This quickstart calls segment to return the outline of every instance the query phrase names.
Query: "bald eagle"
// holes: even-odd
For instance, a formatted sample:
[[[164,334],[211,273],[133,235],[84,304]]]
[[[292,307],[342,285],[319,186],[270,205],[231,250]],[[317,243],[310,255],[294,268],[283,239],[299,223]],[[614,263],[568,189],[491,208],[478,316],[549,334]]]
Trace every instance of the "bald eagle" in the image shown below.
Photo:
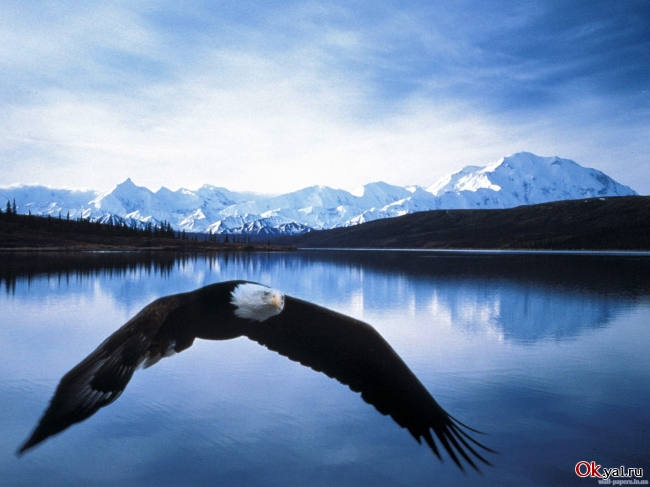
[[[171,295],[155,300],[110,336],[96,349],[62,378],[48,407],[34,431],[18,451],[18,456],[48,438],[91,416],[101,408],[110,404],[122,394],[136,369],[149,367],[161,359],[189,348],[196,338],[211,340],[226,340],[244,336],[292,360],[337,380],[354,391],[381,413],[390,416],[419,442],[424,439],[436,456],[442,460],[439,449],[432,433],[457,466],[463,470],[462,459],[477,471],[477,461],[491,465],[477,450],[493,451],[476,441],[465,429],[478,433],[449,415],[435,400],[399,356],[374,328],[365,323],[311,303],[285,295],[278,291],[257,283],[242,281],[228,281],[207,286],[192,292]]]

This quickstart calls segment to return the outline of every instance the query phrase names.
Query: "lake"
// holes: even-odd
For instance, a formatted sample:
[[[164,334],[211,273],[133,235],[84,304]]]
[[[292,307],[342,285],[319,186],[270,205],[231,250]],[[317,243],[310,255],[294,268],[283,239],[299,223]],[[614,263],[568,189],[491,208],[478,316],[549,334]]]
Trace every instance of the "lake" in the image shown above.
[[[570,254],[475,252],[341,251],[302,251],[287,253],[248,253],[205,255],[126,253],[0,253],[0,485],[349,485],[597,485],[596,479],[576,476],[576,464],[583,461],[609,467],[644,468],[644,480],[650,478],[650,254]],[[500,453],[487,455],[493,466],[463,473],[444,455],[444,464],[389,417],[382,415],[344,385],[243,338],[218,342],[197,340],[192,348],[136,373],[122,396],[113,404],[17,458],[15,452],[37,424],[61,377],[139,310],[158,297],[230,279],[253,280],[370,323],[387,340],[444,409],[464,423],[486,433],[478,439]]]

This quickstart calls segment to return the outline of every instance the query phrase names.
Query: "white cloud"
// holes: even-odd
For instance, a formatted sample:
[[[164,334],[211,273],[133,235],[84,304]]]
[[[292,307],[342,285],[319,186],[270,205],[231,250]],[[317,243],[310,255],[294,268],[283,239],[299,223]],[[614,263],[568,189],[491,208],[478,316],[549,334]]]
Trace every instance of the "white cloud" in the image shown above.
[[[379,120],[367,121],[355,118],[354,107],[364,96],[358,87],[340,85],[337,79],[311,79],[299,73],[292,77],[278,74],[275,66],[261,59],[235,57],[224,63],[222,58],[218,69],[241,71],[234,79],[243,80],[240,86],[214,86],[209,76],[191,78],[143,91],[138,98],[122,95],[87,97],[56,91],[47,93],[48,102],[41,106],[19,107],[7,118],[7,130],[11,127],[10,145],[31,144],[40,147],[31,163],[43,157],[52,161],[39,167],[52,174],[47,178],[51,184],[67,184],[77,179],[79,185],[105,188],[130,176],[138,183],[154,188],[161,185],[195,187],[204,183],[223,185],[230,188],[272,192],[294,190],[312,184],[322,184],[351,189],[368,181],[383,179],[398,184],[419,183],[425,185],[468,160],[468,150],[482,152],[486,135],[497,135],[484,119],[455,116],[449,106],[439,110],[422,100],[414,100],[399,111]],[[32,164],[16,164],[11,172],[22,183],[34,177]]]
[[[522,150],[573,158],[582,164],[598,167],[627,185],[636,182],[627,178],[644,170],[641,135],[647,126],[625,132],[597,119],[607,105],[602,99],[584,103],[574,96],[567,105],[538,111],[530,116],[488,113],[475,101],[439,95],[455,83],[472,83],[472,74],[466,65],[425,81],[416,78],[409,93],[382,93],[391,85],[374,81],[386,69],[400,82],[416,58],[405,58],[393,66],[385,55],[415,41],[437,60],[476,58],[478,51],[466,40],[448,38],[449,24],[437,31],[407,12],[361,27],[348,10],[314,3],[266,15],[263,25],[243,25],[219,18],[207,20],[212,29],[197,29],[184,38],[182,31],[166,31],[152,21],[146,8],[137,11],[117,5],[46,11],[37,18],[17,9],[0,21],[0,67],[11,73],[5,82],[17,95],[4,100],[0,116],[0,184],[39,182],[57,186],[108,188],[129,177],[147,187],[196,187],[205,183],[258,192],[284,192],[315,184],[352,189],[373,180],[428,186],[438,178],[467,164],[486,164],[506,154]],[[637,150],[627,165],[608,165],[608,157]],[[498,78],[500,70],[485,67],[483,72]],[[526,83],[526,75],[511,73],[510,77]],[[633,188],[650,193],[650,180],[644,188]]]

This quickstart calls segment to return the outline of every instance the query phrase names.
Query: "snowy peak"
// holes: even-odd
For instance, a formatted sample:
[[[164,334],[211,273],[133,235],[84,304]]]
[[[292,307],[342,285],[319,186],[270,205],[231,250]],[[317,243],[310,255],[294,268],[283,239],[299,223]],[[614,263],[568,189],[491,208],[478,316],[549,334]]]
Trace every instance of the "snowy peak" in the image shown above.
[[[127,191],[130,190],[136,190],[138,187],[133,182],[130,177],[123,182],[117,185],[115,189],[118,190],[118,189]]]
[[[495,191],[499,191],[501,187],[492,183],[487,173],[490,173],[490,166],[485,167],[471,166],[467,166],[459,172],[445,177],[440,180],[429,188],[428,191],[437,196],[447,193],[452,192],[470,191],[475,192],[481,189],[487,189]]]
[[[468,166],[459,172],[443,178],[427,189],[441,200],[441,207],[474,208],[507,208],[521,205],[542,203],[560,200],[607,196],[626,196],[638,194],[627,186],[621,185],[598,170],[583,167],[571,160],[557,157],[541,157],[525,151],[504,157],[486,167]]]
[[[532,198],[539,200],[551,194],[554,200],[571,199],[605,196],[625,196],[638,195],[632,189],[617,182],[598,170],[581,166],[574,161],[557,157],[540,157],[530,153],[522,152],[504,158],[495,168],[491,180],[496,184],[505,184],[510,181],[521,182],[527,180],[532,193]]]
[[[143,214],[143,211],[146,207],[148,215],[157,218],[153,213],[159,213],[160,206],[157,202],[154,194],[149,189],[135,185],[129,177],[127,180],[117,185],[111,192],[102,194],[91,202],[95,210],[118,215],[139,214]]]
[[[411,196],[413,193],[406,188],[392,185],[380,181],[378,182],[370,183],[355,191],[355,194],[365,206],[374,207],[382,207],[400,200]]]
[[[353,225],[381,218],[393,217],[415,212],[437,209],[475,209],[504,208],[561,200],[594,197],[637,195],[628,187],[620,184],[598,170],[583,167],[573,161],[556,157],[541,157],[525,151],[502,158],[486,166],[469,165],[458,172],[444,177],[427,189],[417,186],[399,187],[379,181],[367,184],[353,192],[322,186],[313,186],[289,193],[275,196],[233,192],[225,188],[206,184],[196,190],[180,189],[172,191],[164,187],[155,192],[137,185],[129,178],[108,192],[80,191],[21,185],[0,188],[0,209],[15,199],[19,212],[40,215],[58,215],[89,218],[102,221],[124,222],[130,225],[168,221],[175,229],[193,232],[269,235],[295,233]]]

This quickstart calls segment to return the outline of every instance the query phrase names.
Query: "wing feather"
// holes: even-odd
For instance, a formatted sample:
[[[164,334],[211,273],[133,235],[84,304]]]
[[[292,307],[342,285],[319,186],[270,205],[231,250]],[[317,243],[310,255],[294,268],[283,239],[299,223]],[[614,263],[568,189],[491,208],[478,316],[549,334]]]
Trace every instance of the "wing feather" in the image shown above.
[[[475,460],[489,465],[488,461],[467,442],[466,437],[475,445],[487,451],[492,451],[474,439],[461,428],[465,426],[449,415],[436,401],[394,350],[373,327],[363,322],[322,307],[286,295],[283,313],[259,323],[253,322],[246,324],[244,335],[269,349],[322,373],[346,385],[353,391],[361,393],[361,397],[384,415],[389,415],[401,426],[409,431],[419,443],[423,437],[436,456],[440,457],[440,453],[432,436],[431,431],[456,465],[463,469],[460,457],[474,469],[478,470]]]
[[[176,309],[182,300],[180,295],[158,299],[146,307],[102,343],[89,355],[62,378],[57,388],[48,408],[30,437],[18,451],[19,455],[47,438],[64,430],[73,424],[84,420],[101,408],[110,404],[122,394],[136,369],[146,360],[158,360],[156,353],[167,346],[171,338],[159,336],[159,331],[170,311]]]

